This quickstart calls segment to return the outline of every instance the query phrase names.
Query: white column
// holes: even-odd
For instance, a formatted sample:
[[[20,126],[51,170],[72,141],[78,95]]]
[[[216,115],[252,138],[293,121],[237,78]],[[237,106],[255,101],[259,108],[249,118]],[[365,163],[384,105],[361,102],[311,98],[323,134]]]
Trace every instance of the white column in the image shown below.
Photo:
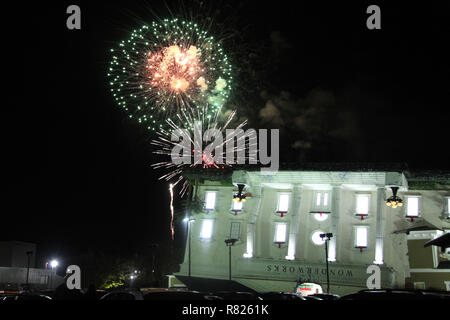
[[[284,259],[291,260],[295,260],[296,245],[297,231],[298,233],[300,214],[300,209],[302,189],[302,185],[295,185],[292,196],[293,197],[292,202],[291,214],[290,221],[290,225],[288,245],[288,254]]]
[[[253,223],[247,222],[247,232],[246,247],[246,251],[243,256],[246,258],[252,258],[253,256],[253,250],[255,231],[255,224]]]
[[[339,231],[340,211],[340,203],[342,186],[338,185],[339,186],[333,186],[332,191],[331,214],[331,232],[333,236],[328,244],[328,261],[332,262],[336,261],[337,255],[337,241],[339,238],[338,229]]]
[[[252,194],[252,198],[248,201],[255,201],[256,203],[247,221],[247,230],[246,247],[246,251],[243,256],[246,258],[252,258],[254,251],[254,243],[256,228],[256,222],[260,211],[262,196],[262,187],[255,187]]]
[[[383,241],[384,235],[383,231],[384,225],[384,220],[382,215],[385,202],[385,187],[377,186],[376,209],[376,234],[375,253],[375,257],[374,264],[383,264]]]

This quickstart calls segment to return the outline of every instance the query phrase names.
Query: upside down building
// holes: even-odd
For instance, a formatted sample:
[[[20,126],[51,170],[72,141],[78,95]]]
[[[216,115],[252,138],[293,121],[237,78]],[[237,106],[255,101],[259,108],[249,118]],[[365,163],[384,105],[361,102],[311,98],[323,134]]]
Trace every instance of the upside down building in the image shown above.
[[[390,165],[365,166],[350,164],[309,164],[301,167],[283,169],[275,173],[266,173],[259,170],[235,170],[228,176],[200,179],[196,197],[203,202],[203,211],[188,213],[190,217],[185,257],[179,272],[174,275],[192,289],[215,291],[225,282],[237,284],[236,290],[247,288],[258,292],[277,291],[293,291],[299,283],[311,282],[326,286],[327,280],[325,243],[320,234],[333,233],[327,244],[328,252],[330,292],[342,295],[366,288],[368,276],[367,269],[370,265],[379,265],[382,288],[402,288],[415,286],[417,277],[424,269],[434,276],[433,284],[426,284],[427,288],[444,289],[450,279],[450,272],[448,268],[449,252],[433,246],[425,248],[415,240],[427,241],[440,236],[450,230],[450,187],[448,175],[441,176],[432,174],[414,176],[402,166]],[[399,190],[397,194],[403,201],[403,205],[394,208],[386,205],[386,199],[392,195],[392,188]],[[239,185],[243,185],[243,191],[247,196],[244,201],[232,201]],[[230,249],[224,242],[233,238],[233,244]],[[427,260],[410,262],[412,256]],[[411,264],[422,264],[422,268],[417,268]]]

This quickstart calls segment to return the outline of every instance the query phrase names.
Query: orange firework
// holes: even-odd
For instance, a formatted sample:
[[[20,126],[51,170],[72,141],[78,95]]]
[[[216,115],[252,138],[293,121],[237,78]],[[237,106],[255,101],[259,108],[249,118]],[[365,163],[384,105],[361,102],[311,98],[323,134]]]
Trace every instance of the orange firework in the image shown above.
[[[212,117],[226,102],[230,94],[232,81],[231,66],[223,50],[220,42],[216,40],[192,21],[183,21],[175,19],[161,21],[161,23],[154,22],[149,26],[145,25],[138,29],[133,30],[129,38],[120,42],[117,47],[111,49],[112,57],[107,74],[113,97],[119,106],[127,112],[129,117],[135,119],[150,130],[156,131],[166,127],[166,119],[176,119],[176,115],[182,110],[191,108],[198,109],[206,105],[210,106],[208,115]]]
[[[177,45],[173,45],[157,53],[149,52],[147,68],[149,71],[148,76],[150,80],[150,84],[154,87],[168,91],[179,93],[184,93],[187,95],[196,91],[204,92],[208,87],[203,76],[203,70],[201,66],[200,59],[201,52],[194,46],[190,46],[187,50]]]

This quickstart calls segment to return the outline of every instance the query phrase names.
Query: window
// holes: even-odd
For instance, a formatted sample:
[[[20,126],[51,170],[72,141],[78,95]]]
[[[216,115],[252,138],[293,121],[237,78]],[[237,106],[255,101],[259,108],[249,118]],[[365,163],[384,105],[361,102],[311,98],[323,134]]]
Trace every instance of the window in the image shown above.
[[[278,196],[278,201],[277,212],[284,212],[284,213],[288,212],[289,206],[290,194],[286,193],[280,193]]]
[[[283,223],[276,223],[275,226],[275,231],[274,242],[277,243],[285,243],[286,241],[287,228],[287,224]]]
[[[418,217],[420,212],[419,207],[419,201],[420,197],[418,196],[408,196],[407,199],[407,208],[406,216],[409,217]]]
[[[371,196],[367,195],[358,194],[356,197],[356,215],[361,215],[361,219],[363,216],[367,216],[369,213],[369,207],[370,197]]]
[[[368,244],[368,227],[364,226],[356,226],[355,229],[355,240],[354,244],[356,248],[366,248]]]
[[[216,192],[214,191],[207,191],[205,195],[205,209],[208,210],[214,210],[215,208],[216,196]]]
[[[241,223],[239,222],[231,222],[230,231],[230,239],[240,239],[240,227]]]
[[[329,211],[330,207],[330,192],[326,191],[316,191],[313,198],[313,209],[316,211]]]
[[[200,238],[205,239],[210,239],[212,235],[213,224],[213,220],[209,219],[204,219],[202,225],[201,233],[200,234]]]
[[[447,206],[446,210],[447,214],[447,218],[450,219],[450,197],[447,197],[446,200],[446,206]]]
[[[311,239],[314,244],[319,246],[324,244],[325,242],[325,240],[319,236],[324,233],[326,233],[325,232],[321,230],[318,230],[312,233]]]
[[[232,206],[232,211],[242,211],[243,206],[243,202],[241,201],[233,201]]]

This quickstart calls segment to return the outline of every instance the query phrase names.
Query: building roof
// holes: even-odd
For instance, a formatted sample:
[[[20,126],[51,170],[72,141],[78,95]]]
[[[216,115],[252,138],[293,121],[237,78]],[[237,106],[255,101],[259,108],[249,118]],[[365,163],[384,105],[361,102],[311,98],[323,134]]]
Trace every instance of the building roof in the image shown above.
[[[450,171],[442,170],[410,170],[406,163],[390,162],[298,162],[294,163],[281,163],[278,171],[283,172],[289,171],[332,172],[390,172],[403,173],[407,180],[408,184],[410,190],[450,190]],[[222,169],[210,168],[205,169],[195,167],[184,170],[184,176],[189,179],[224,180],[230,179],[233,172],[239,170],[252,172],[259,171],[263,166],[259,164],[255,165],[248,165],[235,165],[231,167],[226,166]]]
[[[409,187],[412,190],[427,190],[450,189],[450,171],[440,170],[418,170],[414,171],[409,171],[404,173],[408,181]]]
[[[404,172],[409,170],[406,163],[399,163],[379,162],[375,163],[371,162],[298,162],[294,163],[281,163],[280,166],[279,171],[345,171],[368,172],[378,172],[382,171],[395,172]],[[252,171],[255,170],[260,170],[261,165],[239,165],[234,167],[235,169]]]
[[[442,232],[442,229],[427,221],[428,220],[424,220],[422,221],[417,223],[405,229],[397,230],[392,233],[397,234],[405,233],[408,234],[413,231],[424,231],[437,230],[441,230]]]
[[[426,243],[425,243],[424,247],[430,246],[433,245],[438,246],[443,248],[447,248],[450,247],[450,233],[447,233]]]

